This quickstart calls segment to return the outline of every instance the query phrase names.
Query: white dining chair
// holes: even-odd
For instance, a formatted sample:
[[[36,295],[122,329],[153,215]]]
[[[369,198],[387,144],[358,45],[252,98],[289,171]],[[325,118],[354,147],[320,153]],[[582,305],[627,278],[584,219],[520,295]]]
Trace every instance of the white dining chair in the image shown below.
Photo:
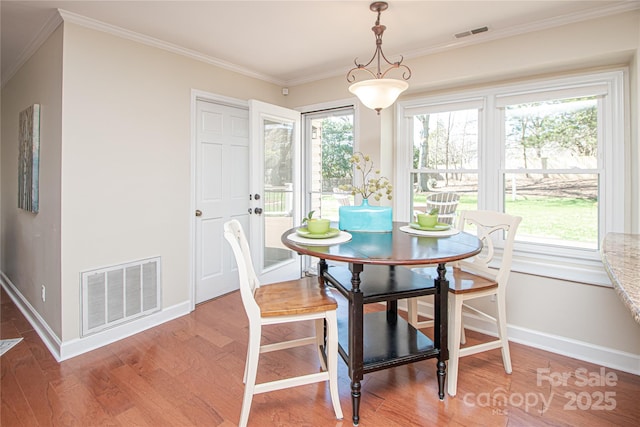
[[[454,192],[439,192],[430,194],[426,198],[426,205],[425,212],[428,213],[434,208],[438,210],[438,222],[446,223],[451,225],[455,223],[456,211],[459,203],[460,195]]]
[[[249,341],[244,376],[245,388],[239,425],[247,426],[253,395],[312,383],[328,381],[333,408],[337,419],[343,419],[339,398],[337,378],[337,364],[338,350],[336,302],[328,288],[320,285],[317,279],[312,277],[261,286],[254,270],[250,254],[250,249],[241,225],[236,219],[224,223],[224,236],[231,246],[237,263],[240,282],[240,291],[243,304],[249,320]],[[321,372],[256,384],[259,355],[263,353],[311,344],[316,346],[320,360]],[[315,321],[315,336],[261,345],[262,326],[309,320]],[[326,326],[326,347],[325,344],[325,324]]]
[[[337,188],[333,188],[333,196],[336,200],[340,206],[349,206],[352,204],[351,201],[351,196],[352,198],[351,192],[345,191],[340,189],[336,187]]]
[[[493,349],[501,348],[504,368],[506,373],[511,374],[512,368],[507,334],[506,311],[506,288],[511,269],[514,240],[521,217],[493,211],[461,211],[458,226],[461,231],[475,226],[475,233],[483,243],[483,249],[481,253],[472,258],[456,262],[447,267],[446,277],[449,282],[449,329],[449,360],[447,372],[448,395],[455,396],[457,392],[458,366],[459,358]],[[466,341],[463,322],[463,310],[496,323],[497,339],[470,346],[461,347]],[[469,300],[492,296],[496,297],[497,316],[493,316],[466,304]],[[407,301],[409,323],[418,328],[432,327],[433,320],[418,321],[417,297]],[[437,272],[435,267],[413,268],[414,272],[436,278]],[[499,265],[493,265],[496,260],[495,242],[503,242]]]

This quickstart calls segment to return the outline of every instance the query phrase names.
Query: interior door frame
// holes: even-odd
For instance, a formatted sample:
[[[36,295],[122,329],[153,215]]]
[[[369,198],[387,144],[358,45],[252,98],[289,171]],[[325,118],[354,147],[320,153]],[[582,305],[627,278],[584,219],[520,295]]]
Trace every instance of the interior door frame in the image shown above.
[[[196,264],[197,260],[196,253],[196,219],[195,212],[197,208],[196,182],[197,162],[197,101],[199,100],[249,110],[249,105],[248,101],[219,95],[204,91],[193,89],[191,91],[191,131],[190,178],[189,241],[189,301],[190,311],[195,310],[196,300]]]

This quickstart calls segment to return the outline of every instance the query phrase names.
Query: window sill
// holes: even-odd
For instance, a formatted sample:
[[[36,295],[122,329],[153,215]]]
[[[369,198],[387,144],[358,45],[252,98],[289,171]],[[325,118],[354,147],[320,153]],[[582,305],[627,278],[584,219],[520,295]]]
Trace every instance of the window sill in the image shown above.
[[[611,283],[600,258],[579,258],[566,256],[550,255],[529,252],[520,250],[515,250],[513,256],[512,266],[511,270],[515,272],[586,284],[599,286],[612,287]]]

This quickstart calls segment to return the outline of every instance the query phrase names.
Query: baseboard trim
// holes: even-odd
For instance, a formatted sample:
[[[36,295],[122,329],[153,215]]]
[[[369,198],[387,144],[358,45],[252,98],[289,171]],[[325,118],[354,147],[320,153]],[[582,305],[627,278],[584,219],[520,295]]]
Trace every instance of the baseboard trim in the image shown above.
[[[164,309],[158,312],[86,337],[74,339],[67,342],[62,342],[45,321],[25,298],[4,273],[0,271],[0,283],[21,312],[32,326],[56,360],[60,362],[115,342],[187,314],[190,312],[190,303],[186,301]]]
[[[74,339],[67,342],[62,343],[60,351],[61,360],[65,360],[104,346],[136,334],[187,314],[190,312],[190,305],[188,301],[163,309],[158,312],[149,315],[98,333],[86,337]]]
[[[34,329],[50,352],[57,361],[61,361],[60,354],[61,341],[59,338],[35,309],[5,274],[0,270],[0,283],[14,303]]]
[[[637,375],[640,375],[640,355],[622,351],[569,338],[508,324],[507,333],[510,341],[591,363]],[[464,312],[464,322],[465,328],[492,336],[497,336],[497,330],[494,324],[487,320]],[[431,316],[433,312],[433,307],[431,303],[419,299],[418,304],[418,311],[420,315]],[[406,301],[399,301],[399,309],[407,310]]]

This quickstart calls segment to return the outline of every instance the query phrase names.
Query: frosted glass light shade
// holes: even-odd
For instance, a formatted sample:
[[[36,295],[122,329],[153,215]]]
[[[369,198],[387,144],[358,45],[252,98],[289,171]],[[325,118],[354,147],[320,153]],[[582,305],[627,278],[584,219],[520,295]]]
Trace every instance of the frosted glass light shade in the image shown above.
[[[378,111],[393,104],[401,93],[407,89],[409,85],[406,81],[394,79],[380,78],[382,79],[371,79],[358,82],[353,84],[349,87],[349,91],[357,96],[364,105],[369,108]]]

